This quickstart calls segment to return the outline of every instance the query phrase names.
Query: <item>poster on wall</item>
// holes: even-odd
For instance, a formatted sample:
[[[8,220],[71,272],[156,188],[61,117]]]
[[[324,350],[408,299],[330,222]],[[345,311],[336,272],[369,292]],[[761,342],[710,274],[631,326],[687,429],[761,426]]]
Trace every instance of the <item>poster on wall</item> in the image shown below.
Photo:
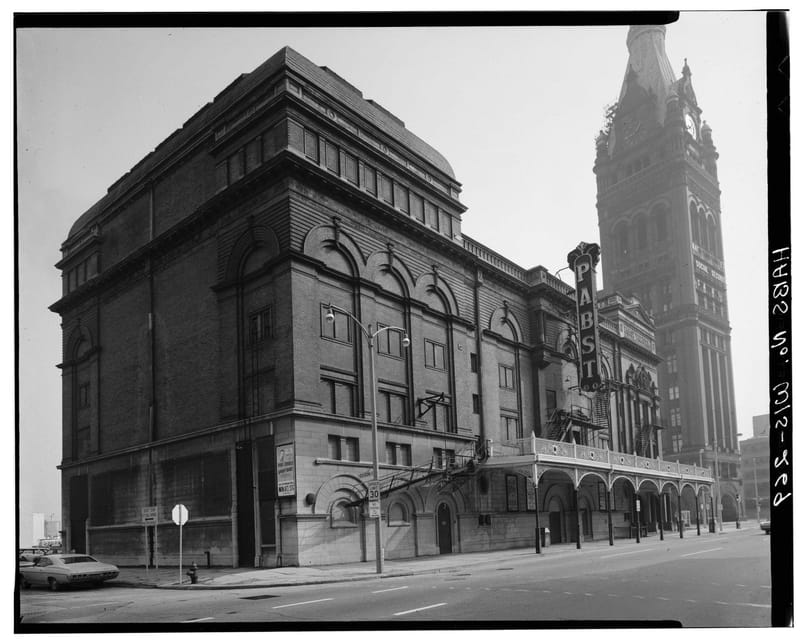
[[[296,495],[295,453],[295,446],[293,442],[276,446],[277,497],[286,497]]]

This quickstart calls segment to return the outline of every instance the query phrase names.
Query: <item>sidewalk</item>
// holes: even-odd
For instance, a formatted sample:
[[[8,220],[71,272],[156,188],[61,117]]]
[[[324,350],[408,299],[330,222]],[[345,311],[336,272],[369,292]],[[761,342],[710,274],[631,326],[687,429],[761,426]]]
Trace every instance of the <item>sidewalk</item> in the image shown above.
[[[303,567],[287,567],[262,569],[198,566],[198,583],[192,586],[186,573],[191,563],[182,566],[182,584],[178,566],[147,570],[143,567],[120,567],[120,577],[106,584],[113,586],[199,590],[197,589],[235,589],[276,587],[376,579],[463,570],[483,564],[496,564],[545,560],[576,554],[613,549],[629,550],[635,548],[635,539],[617,539],[612,548],[606,539],[582,543],[582,548],[578,550],[575,543],[556,544],[543,548],[539,556],[532,547],[480,552],[448,554],[385,561],[383,574],[377,574],[374,557],[365,562]],[[663,543],[657,534],[642,539],[640,544],[666,546],[681,541],[677,532],[665,532]],[[749,522],[739,529],[725,527],[722,533],[710,534],[703,528],[701,539],[736,533],[757,531]],[[695,528],[685,530],[685,539],[697,538]]]

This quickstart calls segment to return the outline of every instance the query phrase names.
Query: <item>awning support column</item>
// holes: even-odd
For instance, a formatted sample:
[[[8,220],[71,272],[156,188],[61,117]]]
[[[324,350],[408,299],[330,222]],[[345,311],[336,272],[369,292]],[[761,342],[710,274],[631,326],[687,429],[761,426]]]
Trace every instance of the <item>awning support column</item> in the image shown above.
[[[608,527],[609,545],[612,546],[614,545],[614,536],[612,519],[611,502],[611,495],[612,489],[608,487],[606,489],[606,503],[608,522]]]

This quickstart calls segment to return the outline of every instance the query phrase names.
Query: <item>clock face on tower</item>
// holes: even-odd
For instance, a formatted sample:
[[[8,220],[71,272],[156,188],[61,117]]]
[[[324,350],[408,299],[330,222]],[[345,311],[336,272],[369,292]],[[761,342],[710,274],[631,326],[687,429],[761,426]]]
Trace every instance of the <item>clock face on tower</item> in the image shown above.
[[[697,130],[696,123],[694,119],[690,114],[686,114],[685,119],[685,124],[687,132],[693,137],[691,138],[697,139]]]

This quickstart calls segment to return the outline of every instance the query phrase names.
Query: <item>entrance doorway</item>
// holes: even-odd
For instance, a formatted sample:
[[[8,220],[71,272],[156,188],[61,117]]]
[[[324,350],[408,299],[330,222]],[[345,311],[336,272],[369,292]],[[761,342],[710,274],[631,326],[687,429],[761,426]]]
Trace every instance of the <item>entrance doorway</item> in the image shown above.
[[[236,445],[237,502],[238,546],[238,556],[239,566],[254,567],[255,561],[255,536],[254,527],[255,523],[253,485],[252,452],[251,442],[241,442]]]
[[[441,503],[438,508],[437,513],[437,530],[439,550],[440,554],[448,554],[452,552],[451,512],[449,506],[445,503]]]
[[[558,511],[550,511],[549,516],[550,540],[551,544],[560,544],[562,541],[562,512]]]

